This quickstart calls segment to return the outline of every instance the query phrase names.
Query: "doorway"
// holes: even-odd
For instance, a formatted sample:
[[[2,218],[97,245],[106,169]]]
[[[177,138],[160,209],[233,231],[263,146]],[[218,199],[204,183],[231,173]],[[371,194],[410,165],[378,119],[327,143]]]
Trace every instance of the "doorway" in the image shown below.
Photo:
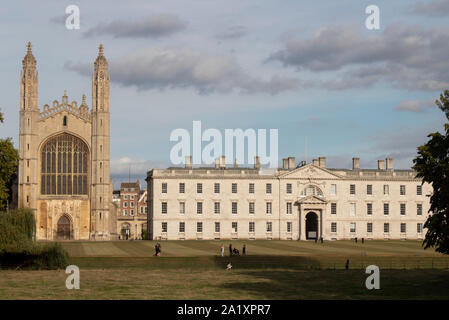
[[[306,239],[309,240],[314,240],[318,238],[318,217],[316,213],[314,212],[308,212],[306,216]]]
[[[65,215],[64,215],[60,217],[57,224],[57,238],[61,240],[67,240],[71,239],[71,223],[69,218]]]

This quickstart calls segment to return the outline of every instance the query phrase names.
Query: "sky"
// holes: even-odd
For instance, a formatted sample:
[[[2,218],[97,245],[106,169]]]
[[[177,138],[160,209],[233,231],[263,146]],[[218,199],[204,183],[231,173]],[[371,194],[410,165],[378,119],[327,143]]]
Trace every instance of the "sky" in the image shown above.
[[[143,183],[147,170],[171,166],[170,151],[175,143],[170,141],[170,132],[181,127],[192,133],[192,121],[200,120],[203,128],[232,129],[278,129],[279,159],[293,155],[297,161],[323,156],[327,157],[327,166],[334,168],[351,168],[353,157],[360,157],[361,168],[376,168],[378,159],[394,158],[394,168],[410,168],[418,146],[426,142],[429,132],[442,131],[445,118],[434,102],[449,85],[449,0],[419,1],[344,0],[336,1],[195,0],[63,1],[18,1],[3,2],[0,8],[0,86],[2,93],[0,107],[6,122],[0,126],[0,137],[11,137],[18,148],[19,90],[19,76],[27,42],[31,40],[39,74],[39,107],[60,99],[66,89],[70,101],[80,101],[84,92],[91,106],[91,75],[100,42],[104,45],[104,53],[109,63],[111,79],[111,175],[116,187],[123,181],[140,179]],[[364,24],[368,16],[364,11],[369,4],[379,6],[380,30],[368,30]],[[66,29],[66,8],[70,5],[78,6],[80,13],[80,29],[72,30]]]

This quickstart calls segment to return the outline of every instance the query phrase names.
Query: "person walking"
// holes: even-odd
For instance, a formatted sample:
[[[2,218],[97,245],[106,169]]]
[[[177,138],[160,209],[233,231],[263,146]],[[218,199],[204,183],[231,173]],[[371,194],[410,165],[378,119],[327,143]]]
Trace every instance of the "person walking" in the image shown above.
[[[364,238],[362,238],[362,244],[364,244]]]
[[[161,254],[161,246],[158,242],[158,251],[160,257]]]
[[[224,250],[224,244],[222,244],[221,247],[221,257],[224,257],[224,252],[225,248]]]
[[[246,255],[246,246],[247,245],[243,244],[242,251],[242,255]]]
[[[348,270],[349,268],[349,260],[348,258],[345,265],[345,269]]]
[[[229,244],[229,253],[231,257],[233,253],[232,248],[232,244]]]

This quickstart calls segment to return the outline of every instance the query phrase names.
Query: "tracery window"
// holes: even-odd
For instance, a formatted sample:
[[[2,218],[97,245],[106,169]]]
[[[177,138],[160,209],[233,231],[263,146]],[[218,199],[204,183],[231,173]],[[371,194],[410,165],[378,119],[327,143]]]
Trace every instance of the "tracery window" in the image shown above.
[[[42,148],[41,155],[41,194],[46,195],[83,195],[88,194],[87,182],[88,180],[88,167],[89,153],[87,145],[81,139],[69,134],[62,134],[48,140]]]

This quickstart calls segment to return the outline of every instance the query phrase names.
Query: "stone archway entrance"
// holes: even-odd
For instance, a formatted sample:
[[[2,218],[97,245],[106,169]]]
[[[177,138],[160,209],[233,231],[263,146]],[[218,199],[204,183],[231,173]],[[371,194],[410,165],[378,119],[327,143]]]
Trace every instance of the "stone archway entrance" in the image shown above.
[[[314,212],[308,212],[306,216],[306,240],[317,239],[318,237],[318,217],[316,213]]]
[[[121,238],[125,240],[128,240],[130,238],[131,234],[131,227],[129,223],[123,223],[121,227]]]
[[[57,225],[57,239],[62,240],[67,240],[71,239],[71,222],[69,218],[65,215],[62,215],[59,219]]]

